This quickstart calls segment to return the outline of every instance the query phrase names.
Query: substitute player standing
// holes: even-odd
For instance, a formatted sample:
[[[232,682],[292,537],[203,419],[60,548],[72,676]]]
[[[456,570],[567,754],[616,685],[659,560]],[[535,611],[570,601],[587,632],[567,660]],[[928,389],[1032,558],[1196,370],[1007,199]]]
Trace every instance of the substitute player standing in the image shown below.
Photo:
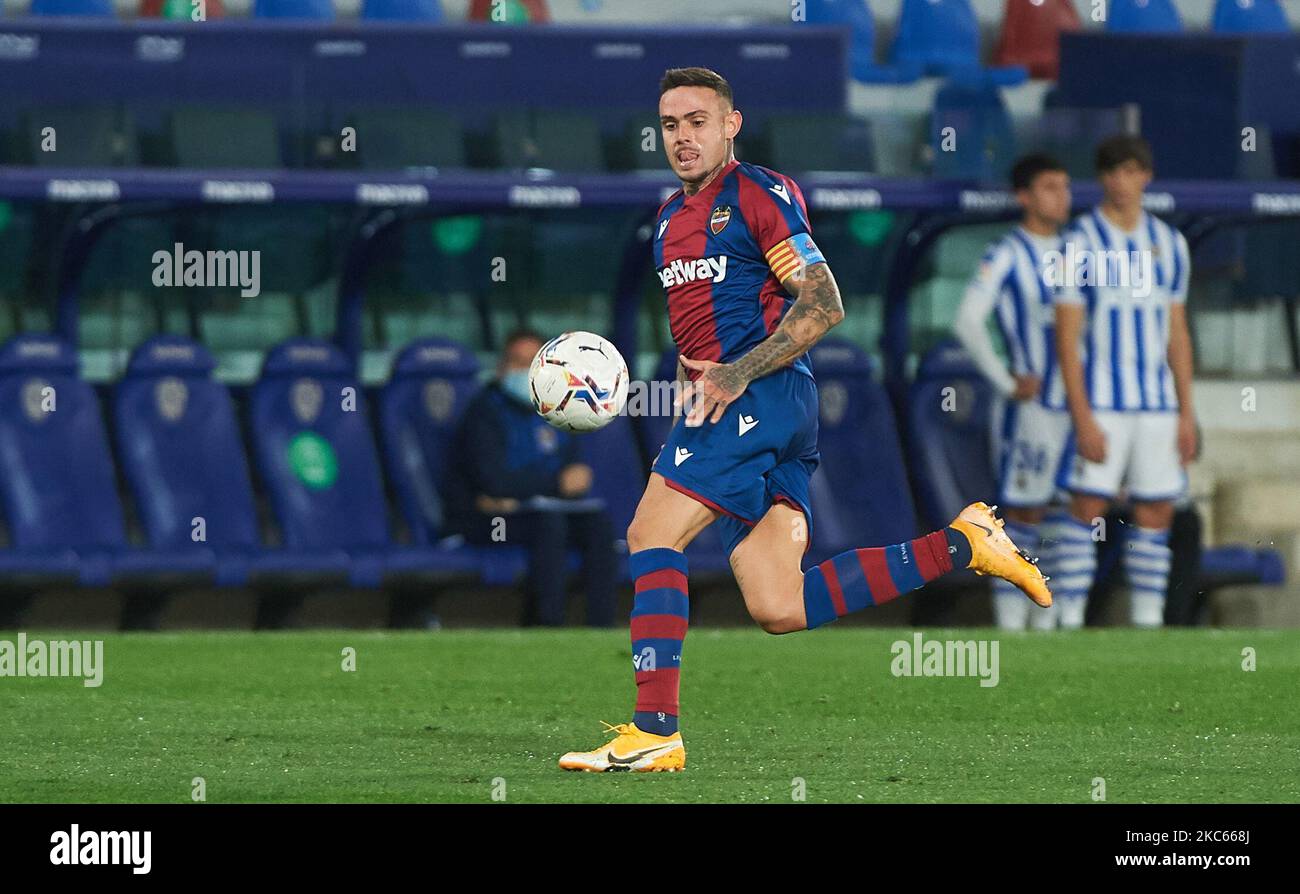
[[[1071,517],[1062,527],[1053,561],[1062,627],[1080,627],[1097,567],[1093,527],[1124,488],[1132,502],[1135,525],[1123,557],[1131,589],[1131,621],[1139,627],[1157,627],[1162,624],[1170,561],[1168,538],[1174,502],[1186,489],[1184,466],[1196,456],[1197,434],[1192,398],[1192,347],[1185,307],[1190,271],[1188,243],[1176,229],[1143,210],[1141,198],[1154,173],[1149,144],[1136,136],[1116,136],[1100,143],[1095,162],[1103,192],[1101,206],[1077,219],[1066,236],[1063,288],[1058,292],[1056,315],[1058,352],[1075,432],[1076,453],[1070,466]]]
[[[678,722],[679,670],[688,614],[686,545],[705,527],[717,520],[749,614],[768,633],[785,633],[817,627],[847,613],[885,602],[951,570],[966,568],[1010,579],[1042,606],[1052,601],[1040,571],[1016,548],[985,504],[971,504],[948,528],[902,544],[849,551],[803,573],[800,560],[810,539],[809,480],[818,462],[816,388],[805,352],[844,316],[835,279],[811,237],[803,196],[792,179],[734,158],[733,144],[743,121],[726,80],[705,68],[668,70],[662,81],[659,109],[665,149],[682,186],[660,209],[654,233],[655,266],[667,294],[671,330],[690,383],[683,389],[686,416],[675,424],[659,455],[627,535],[635,595],[630,627],[637,694],[632,722],[607,727],[616,737],[595,751],[565,753],[559,766],[572,770],[676,771],[686,765]]]
[[[1069,176],[1060,163],[1045,154],[1030,154],[1017,161],[1011,170],[1011,184],[1023,214],[1021,222],[1003,237],[990,244],[960,303],[953,330],[983,375],[1008,401],[1002,425],[998,504],[1004,509],[1008,532],[1022,549],[1042,556],[1043,566],[1050,572],[1050,550],[1040,550],[1047,507],[1055,494],[1070,427],[1054,340],[1054,288],[1047,280],[1048,263],[1061,252],[1060,230],[1069,220],[1071,201]],[[998,578],[993,584],[996,623],[1003,629],[1023,630],[1030,615],[1029,606],[1013,583]],[[986,323],[993,315],[1006,348],[1010,369],[997,355]],[[1032,613],[1032,624],[1037,630],[1055,627],[1055,607]]]

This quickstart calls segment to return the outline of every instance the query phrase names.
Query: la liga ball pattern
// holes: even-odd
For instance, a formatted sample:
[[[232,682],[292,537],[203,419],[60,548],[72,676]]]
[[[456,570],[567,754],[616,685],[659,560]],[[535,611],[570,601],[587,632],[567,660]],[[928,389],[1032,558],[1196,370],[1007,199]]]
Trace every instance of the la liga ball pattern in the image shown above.
[[[595,333],[577,331],[563,333],[547,342],[536,354],[530,370],[530,395],[536,412],[555,428],[572,432],[587,432],[601,428],[622,412],[628,393],[628,371],[624,359],[611,342]]]

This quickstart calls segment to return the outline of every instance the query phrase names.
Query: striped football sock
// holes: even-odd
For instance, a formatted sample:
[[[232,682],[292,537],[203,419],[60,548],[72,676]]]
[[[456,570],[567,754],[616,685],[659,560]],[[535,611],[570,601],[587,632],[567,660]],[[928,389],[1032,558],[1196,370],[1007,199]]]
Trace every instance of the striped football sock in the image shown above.
[[[682,647],[688,624],[687,559],[682,552],[666,548],[653,548],[632,553],[629,557],[630,569],[635,582],[635,597],[630,621],[633,659],[637,695],[633,723],[643,731],[664,736],[671,735],[678,730],[679,673]]]
[[[995,621],[1001,630],[1023,630],[1030,615],[1031,603],[1020,589],[1014,584],[1004,579],[995,577],[992,582]],[[1004,530],[1018,547],[1030,555],[1039,555],[1041,538],[1039,526],[1008,519],[1005,523]]]
[[[1043,569],[1050,577],[1054,600],[1059,606],[1059,623],[1063,629],[1077,629],[1083,626],[1088,594],[1093,584],[1097,566],[1096,545],[1092,536],[1092,526],[1067,514],[1063,513],[1053,518],[1053,528],[1056,542],[1050,552],[1050,563]]]
[[[807,629],[811,629],[858,610],[885,603],[953,570],[967,567],[971,560],[971,548],[965,534],[950,527],[910,541],[885,547],[864,548],[844,552],[808,570],[803,577],[803,594]]]
[[[1164,612],[1171,558],[1171,551],[1168,545],[1169,530],[1133,527],[1124,552],[1124,564],[1131,590],[1130,614],[1132,625],[1140,627],[1159,627],[1163,625]]]

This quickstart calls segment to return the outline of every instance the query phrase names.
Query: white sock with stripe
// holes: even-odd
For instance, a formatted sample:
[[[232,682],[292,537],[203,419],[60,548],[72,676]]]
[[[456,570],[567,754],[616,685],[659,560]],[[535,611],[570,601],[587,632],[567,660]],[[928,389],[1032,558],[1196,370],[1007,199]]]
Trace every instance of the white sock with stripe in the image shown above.
[[[1168,545],[1169,530],[1135,527],[1131,529],[1124,553],[1124,564],[1130,587],[1130,616],[1132,624],[1137,627],[1152,628],[1162,627],[1171,558],[1171,551]]]
[[[1054,601],[1059,607],[1059,624],[1064,629],[1077,629],[1083,626],[1088,594],[1095,579],[1097,559],[1092,526],[1064,513],[1052,517],[1056,542],[1050,553],[1050,563],[1043,569],[1051,578],[1049,585],[1054,595]]]

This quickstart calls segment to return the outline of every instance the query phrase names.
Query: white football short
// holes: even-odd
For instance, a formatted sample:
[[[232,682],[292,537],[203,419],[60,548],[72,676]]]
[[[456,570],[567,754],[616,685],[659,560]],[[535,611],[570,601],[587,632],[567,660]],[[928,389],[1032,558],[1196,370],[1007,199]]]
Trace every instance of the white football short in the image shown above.
[[[1035,401],[1008,401],[1005,407],[999,442],[999,505],[1014,507],[1035,507],[1048,505],[1065,481],[1059,480],[1068,451],[1071,426],[1069,414],[1063,410],[1050,409]]]
[[[1106,456],[1102,463],[1089,462],[1073,450],[1068,473],[1068,484],[1071,491],[1114,499],[1125,489],[1130,499],[1150,502],[1179,499],[1187,488],[1187,477],[1181,464],[1177,443],[1178,416],[1176,412],[1110,411],[1094,411],[1095,419],[1106,436]]]

